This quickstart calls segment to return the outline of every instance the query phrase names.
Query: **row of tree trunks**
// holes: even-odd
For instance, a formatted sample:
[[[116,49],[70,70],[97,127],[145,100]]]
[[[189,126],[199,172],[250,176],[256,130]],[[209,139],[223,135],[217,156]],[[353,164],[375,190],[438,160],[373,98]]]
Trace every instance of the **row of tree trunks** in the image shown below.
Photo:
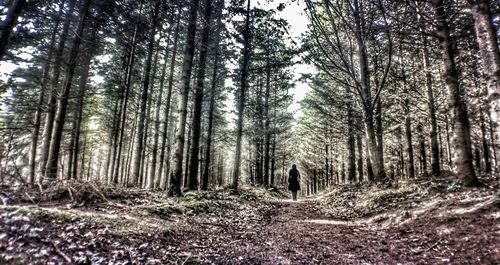
[[[428,115],[430,122],[430,127],[429,134],[431,149],[431,172],[433,176],[440,176],[441,168],[439,156],[439,150],[437,128],[437,121],[435,108],[432,75],[429,52],[427,35],[425,33],[425,26],[422,21],[421,15],[419,13],[418,17],[420,33],[422,41],[423,69],[425,77],[425,83],[427,99],[427,107]]]
[[[132,165],[132,171],[127,184],[136,187],[140,179],[141,167],[144,163],[143,158],[144,140],[145,128],[147,128],[146,123],[148,109],[149,93],[153,55],[155,44],[155,37],[158,17],[159,9],[161,1],[157,0],[154,4],[152,11],[152,17],[148,39],[147,58],[146,58],[143,82],[140,104],[140,109],[136,137],[136,142]]]
[[[500,146],[500,53],[498,40],[496,31],[493,25],[492,13],[490,7],[490,1],[486,0],[468,0],[474,20],[474,25],[477,41],[481,55],[483,70],[485,74],[488,94],[487,100],[488,100],[490,108],[490,116],[492,123],[493,138],[492,139],[494,149],[499,150]],[[496,167],[495,171],[499,172],[498,163],[495,158]]]
[[[198,68],[194,102],[193,121],[192,147],[189,167],[190,169],[188,179],[188,190],[198,190],[199,180],[198,182],[199,170],[199,164],[200,145],[202,112],[204,93],[204,87],[206,68],[207,55],[209,43],[210,29],[210,24],[212,13],[212,0],[205,0],[205,11],[203,19],[204,20],[201,38],[201,46],[199,56]]]
[[[459,73],[455,61],[456,53],[454,49],[447,20],[447,12],[443,0],[433,0],[432,3],[435,11],[437,32],[440,37],[439,41],[442,52],[444,68],[443,78],[448,90],[448,102],[450,110],[452,111],[454,124],[453,129],[453,150],[455,171],[457,172],[466,186],[473,186],[479,184],[473,168],[472,159],[472,152],[470,132],[470,124],[469,124],[467,107],[461,95],[459,79]]]
[[[238,104],[238,111],[236,143],[235,157],[234,158],[233,174],[231,186],[232,189],[236,190],[238,189],[239,179],[241,172],[241,151],[243,134],[244,116],[247,82],[248,67],[250,59],[251,32],[250,31],[250,0],[247,0],[247,5],[245,23],[245,27],[243,33],[243,53],[242,62],[240,70],[240,86]]]
[[[170,168],[170,153],[171,145],[168,133],[170,126],[169,122],[171,118],[171,109],[172,93],[174,78],[174,73],[178,49],[179,34],[180,24],[180,19],[182,11],[180,3],[177,12],[176,24],[174,32],[174,41],[172,49],[172,53],[169,72],[167,93],[166,104],[164,112],[164,116],[162,137],[162,141],[159,160],[160,161],[159,166],[158,174],[161,175],[160,179],[160,189],[165,190],[167,187],[167,181]],[[163,175],[162,172],[165,162],[166,163],[165,172]]]
[[[50,78],[50,74],[56,41],[57,33],[58,33],[63,13],[64,1],[59,2],[59,8],[58,13],[56,19],[54,23],[54,28],[51,35],[46,60],[43,66],[42,72],[42,76],[40,84],[40,90],[38,99],[37,104],[37,109],[35,113],[33,130],[31,140],[30,154],[29,161],[29,173],[27,182],[31,185],[33,185],[36,177],[36,165],[38,145],[39,140],[41,123],[43,108],[45,101],[45,96],[47,92],[47,86]]]
[[[40,162],[39,164],[41,177],[45,177],[46,175],[48,160],[52,137],[52,133],[54,125],[54,121],[56,112],[57,92],[58,91],[60,75],[62,68],[63,57],[70,26],[73,15],[76,0],[69,0],[65,15],[65,19],[57,47],[55,51],[54,60],[50,92],[50,94],[47,105],[47,112],[45,118],[45,123],[43,133],[43,139],[40,152]]]
[[[47,170],[46,174],[49,179],[54,179],[57,177],[59,156],[61,145],[63,130],[65,122],[67,108],[69,100],[69,96],[77,63],[77,58],[80,51],[80,46],[82,42],[82,38],[88,15],[89,7],[90,9],[91,0],[85,0],[80,11],[80,18],[75,33],[75,35],[72,46],[69,53],[69,58],[66,65],[66,74],[61,95],[58,101],[57,111],[54,122],[54,127],[52,133],[47,165]]]
[[[72,125],[72,134],[70,142],[70,146],[68,164],[67,179],[77,178],[78,158],[80,151],[80,143],[81,129],[83,117],[83,112],[85,101],[84,101],[87,88],[87,84],[90,73],[91,63],[97,48],[95,44],[94,44],[97,38],[97,31],[98,27],[94,26],[91,31],[89,40],[89,44],[86,48],[83,54],[82,74],[81,74],[78,86],[78,94],[76,107],[74,113],[74,117]]]
[[[219,62],[219,57],[220,43],[222,23],[222,12],[224,8],[224,0],[219,0],[218,5],[218,10],[215,35],[214,48],[215,49],[214,54],[213,71],[211,83],[210,93],[210,97],[208,123],[207,133],[206,152],[205,156],[206,164],[203,172],[202,181],[202,190],[208,190],[209,182],[209,172],[211,168],[212,150],[212,144],[213,138],[215,106],[218,80]]]

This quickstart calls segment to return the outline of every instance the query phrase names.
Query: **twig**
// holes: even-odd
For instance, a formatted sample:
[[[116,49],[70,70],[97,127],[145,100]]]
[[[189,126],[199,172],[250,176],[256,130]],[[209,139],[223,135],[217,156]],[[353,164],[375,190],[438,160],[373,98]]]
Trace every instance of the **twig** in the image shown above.
[[[72,259],[69,257],[59,249],[55,243],[51,242],[51,243],[54,248],[55,252],[65,259],[69,264],[73,263]]]
[[[41,182],[41,180],[37,180],[39,181],[36,181],[36,183],[39,189],[40,194],[43,194],[43,188]]]
[[[90,185],[102,198],[104,200],[109,203],[110,202],[100,190],[92,183]]]
[[[229,245],[231,245],[235,243],[241,242],[243,240],[241,239],[237,240],[235,240],[230,242]]]
[[[73,191],[72,193],[71,187],[68,187],[68,191],[71,199],[71,201],[75,201],[73,195]]]
[[[419,254],[430,251],[431,250],[436,247],[442,242],[442,238],[440,239],[434,244],[426,249],[423,249],[418,251],[414,251],[412,250],[413,253],[418,255]]]
[[[19,169],[16,164],[16,163],[12,156],[10,160],[12,161],[15,171],[17,178],[25,185],[27,185],[27,183],[23,178],[19,172]]]
[[[25,192],[25,194],[31,202],[35,205],[37,205],[37,204],[33,199],[28,193],[29,192]]]
[[[426,252],[431,250],[436,247],[442,242],[442,238],[437,241],[439,242],[437,242],[427,249]]]

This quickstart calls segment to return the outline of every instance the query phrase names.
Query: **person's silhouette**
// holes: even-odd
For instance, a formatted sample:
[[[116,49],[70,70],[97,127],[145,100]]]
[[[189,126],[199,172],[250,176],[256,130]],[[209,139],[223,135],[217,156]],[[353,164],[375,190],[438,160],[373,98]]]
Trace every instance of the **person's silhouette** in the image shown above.
[[[288,180],[289,184],[288,188],[291,192],[292,196],[292,200],[295,201],[297,200],[297,193],[299,189],[300,191],[300,173],[295,164],[294,164],[289,172],[289,176]]]

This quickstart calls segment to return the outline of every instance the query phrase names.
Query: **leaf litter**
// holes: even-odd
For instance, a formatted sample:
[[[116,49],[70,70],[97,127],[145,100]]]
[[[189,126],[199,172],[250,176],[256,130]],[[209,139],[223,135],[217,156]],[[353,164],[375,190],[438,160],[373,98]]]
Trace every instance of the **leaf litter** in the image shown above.
[[[497,179],[485,179],[489,186],[479,189],[466,189],[453,179],[447,178],[407,183],[388,189],[358,184],[338,186],[313,198],[302,198],[298,203],[283,199],[287,192],[277,189],[246,188],[238,194],[222,191],[187,193],[181,198],[167,198],[162,192],[151,192],[135,189],[124,189],[74,181],[62,183],[46,189],[43,194],[33,190],[0,186],[3,204],[0,208],[0,263],[13,264],[333,264],[469,264],[496,264],[500,259],[500,198]]]

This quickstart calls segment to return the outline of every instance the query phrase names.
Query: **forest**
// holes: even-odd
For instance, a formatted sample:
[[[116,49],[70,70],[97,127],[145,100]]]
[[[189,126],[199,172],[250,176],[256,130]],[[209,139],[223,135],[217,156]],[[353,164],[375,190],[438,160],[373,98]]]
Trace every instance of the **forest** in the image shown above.
[[[500,2],[494,0],[4,0],[0,5],[0,264],[499,264],[500,258]]]

